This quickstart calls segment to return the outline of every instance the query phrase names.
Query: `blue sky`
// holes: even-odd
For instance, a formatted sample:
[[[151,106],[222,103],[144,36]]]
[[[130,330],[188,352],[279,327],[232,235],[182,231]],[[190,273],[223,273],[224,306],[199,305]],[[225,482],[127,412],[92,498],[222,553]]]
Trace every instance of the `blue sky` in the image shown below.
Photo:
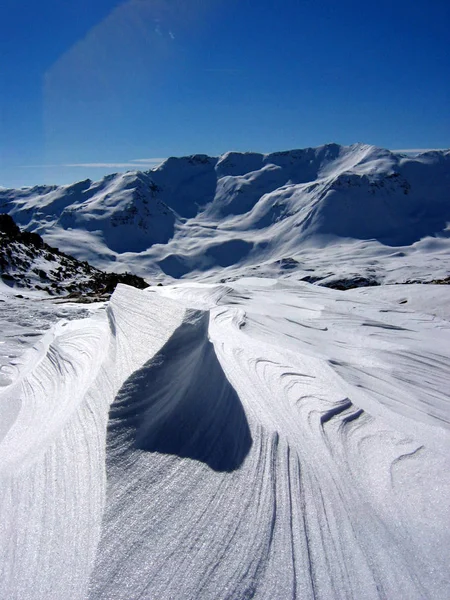
[[[450,55],[449,50],[450,2],[427,0],[367,3],[323,1],[215,0],[3,0],[0,7],[0,185],[7,187],[45,183],[67,183],[89,177],[95,179],[111,172],[149,166],[168,156],[201,153],[216,155],[229,150],[252,150],[264,152],[336,142],[346,144],[360,141],[394,149],[450,147]]]

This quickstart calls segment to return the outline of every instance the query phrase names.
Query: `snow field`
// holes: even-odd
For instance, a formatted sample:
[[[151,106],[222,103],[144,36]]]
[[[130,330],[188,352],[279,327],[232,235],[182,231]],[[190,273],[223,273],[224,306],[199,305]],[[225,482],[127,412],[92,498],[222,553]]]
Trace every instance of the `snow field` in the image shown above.
[[[2,437],[0,444],[1,512],[0,597],[15,599],[170,599],[377,598],[444,599],[450,595],[449,557],[449,428],[450,322],[444,318],[449,292],[445,286],[426,286],[431,299],[425,312],[412,285],[405,293],[415,311],[399,297],[398,286],[386,286],[371,297],[371,290],[344,292],[274,280],[244,279],[228,285],[184,284],[140,291],[120,285],[105,312],[55,328],[42,345],[39,361],[0,394]]]

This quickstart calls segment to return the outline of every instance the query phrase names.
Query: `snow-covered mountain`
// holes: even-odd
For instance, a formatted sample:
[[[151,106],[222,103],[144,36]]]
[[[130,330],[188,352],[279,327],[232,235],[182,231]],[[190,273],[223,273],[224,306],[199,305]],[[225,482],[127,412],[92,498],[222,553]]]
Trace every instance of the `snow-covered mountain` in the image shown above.
[[[143,289],[148,285],[143,279],[128,273],[105,273],[87,263],[78,260],[45,243],[39,234],[20,230],[10,215],[0,214],[0,280],[12,288],[39,291],[58,296],[69,295],[80,300],[87,297],[91,299],[97,298],[102,295],[109,297],[119,282]]]
[[[413,158],[364,144],[345,146],[330,144],[321,147],[266,154],[229,152],[219,157],[197,155],[181,158],[170,158],[152,171],[110,175],[98,182],[88,180],[66,186],[42,186],[17,190],[0,189],[0,211],[10,213],[19,224],[42,235],[47,242],[100,268],[127,270],[146,276],[161,277],[232,278],[249,273],[272,276],[289,273],[295,277],[326,281],[349,276],[360,276],[379,281],[428,280],[447,276],[450,265],[450,151],[428,152]]]

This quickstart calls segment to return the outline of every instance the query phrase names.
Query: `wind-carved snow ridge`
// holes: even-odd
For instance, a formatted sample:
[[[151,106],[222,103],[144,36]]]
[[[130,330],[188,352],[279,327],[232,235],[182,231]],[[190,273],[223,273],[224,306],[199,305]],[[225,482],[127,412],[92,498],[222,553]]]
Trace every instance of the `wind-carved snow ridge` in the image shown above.
[[[128,451],[122,447],[127,444],[136,449],[173,455],[202,461],[216,471],[232,471],[240,467],[251,446],[251,438],[244,410],[236,393],[224,374],[208,336],[209,313],[200,311],[189,311],[181,324],[155,356],[139,370],[134,372],[122,386],[111,408],[109,425],[112,439],[115,444],[120,440],[117,452]]]
[[[450,587],[445,564],[448,538],[444,524],[448,516],[448,503],[442,502],[450,483],[446,473],[448,441],[440,415],[427,424],[428,416],[446,409],[431,388],[441,388],[443,402],[448,375],[443,355],[449,324],[423,315],[347,300],[333,292],[305,286],[300,289],[244,286],[180,286],[157,291],[193,309],[158,354],[124,384],[111,408],[107,450],[109,493],[104,516],[102,536],[91,581],[90,598],[324,598],[445,597]],[[414,381],[418,406],[405,409],[398,385],[384,386],[383,404],[374,387],[372,395],[353,379],[350,365],[369,364],[376,356],[378,373],[395,372],[395,357],[382,361],[376,350],[411,344],[411,358],[404,347],[401,373],[412,376],[417,366],[412,329],[421,331],[416,344],[434,338],[433,352],[425,349],[421,369]],[[229,415],[245,413],[245,422],[214,431],[216,449],[235,447],[229,437],[234,432],[238,444],[248,422],[252,443],[232,468],[218,468],[207,459],[211,428],[222,420],[221,393],[206,400],[204,390],[214,391],[223,384],[223,372],[238,396],[239,404],[232,397]],[[220,366],[220,377],[205,358],[205,344]],[[367,338],[364,323],[377,323],[386,325]],[[187,430],[190,416],[185,413],[189,404],[197,417]],[[207,344],[205,338],[208,309],[210,313]],[[348,371],[342,370],[344,354],[348,361]]]
[[[48,333],[41,346],[41,358],[37,358],[32,369],[0,395],[1,425],[0,452],[0,510],[2,515],[0,553],[0,597],[15,599],[84,597],[99,535],[104,492],[102,429],[105,425],[109,389],[102,375],[102,364],[106,356],[109,334],[105,323],[87,320],[68,324],[55,330],[53,340]]]
[[[156,320],[149,312],[147,298],[134,289],[124,286],[118,289],[109,307],[109,320],[104,313],[90,319],[61,324],[47,334],[38,347],[32,365],[24,365],[21,376],[0,394],[0,511],[2,515],[0,530],[0,598],[17,599],[84,599],[100,533],[105,496],[105,436],[109,405],[124,381],[164,344],[180,321],[184,311],[172,301],[154,299],[153,308],[159,314]]]
[[[38,364],[15,386],[6,387],[0,399],[1,423],[8,407],[21,402],[9,421],[1,449],[1,597],[16,599],[174,599],[359,599],[406,598],[416,600],[449,598],[450,403],[448,394],[450,322],[435,315],[448,304],[448,287],[419,291],[437,306],[420,313],[400,304],[395,286],[371,298],[371,290],[344,292],[271,280],[247,279],[225,285],[183,284],[139,291],[119,285],[105,313],[54,332],[54,340]],[[62,406],[51,402],[60,392]],[[41,401],[46,390],[50,405]]]

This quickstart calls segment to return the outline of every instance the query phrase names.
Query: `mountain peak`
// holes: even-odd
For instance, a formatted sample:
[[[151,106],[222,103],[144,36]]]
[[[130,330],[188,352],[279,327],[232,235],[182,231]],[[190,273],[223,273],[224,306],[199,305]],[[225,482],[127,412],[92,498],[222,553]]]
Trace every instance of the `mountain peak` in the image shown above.
[[[104,269],[113,262],[116,268],[159,277],[173,276],[212,277],[223,271],[226,277],[244,273],[280,274],[288,264],[291,277],[295,272],[304,273],[305,264],[298,258],[317,251],[312,268],[324,274],[336,266],[335,249],[361,243],[375,270],[385,273],[389,260],[384,257],[396,254],[395,265],[408,264],[404,257],[417,264],[416,245],[427,246],[440,270],[448,270],[448,175],[450,171],[450,153],[443,151],[408,157],[372,145],[358,143],[347,146],[332,143],[314,148],[296,149],[267,153],[229,151],[216,158],[201,154],[166,159],[157,169],[110,175],[97,182],[87,180],[67,186],[46,186],[17,190],[0,190],[0,210],[12,214],[19,224],[42,235],[49,243]],[[397,254],[391,248],[401,248]]]

